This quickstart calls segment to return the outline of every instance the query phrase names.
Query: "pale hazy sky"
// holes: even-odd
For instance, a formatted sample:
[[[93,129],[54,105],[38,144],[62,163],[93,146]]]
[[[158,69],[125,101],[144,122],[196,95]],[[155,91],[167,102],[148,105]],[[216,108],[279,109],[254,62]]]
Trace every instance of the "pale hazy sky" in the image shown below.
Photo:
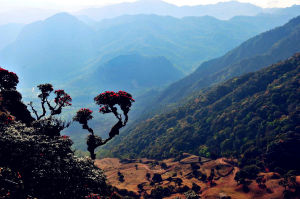
[[[11,9],[20,8],[34,8],[53,9],[70,11],[74,11],[83,8],[94,6],[100,7],[105,5],[123,2],[133,2],[137,0],[0,0],[0,12],[6,11]],[[300,5],[300,0],[237,0],[243,2],[247,2],[263,7],[287,7],[296,4]],[[169,3],[175,4],[180,6],[185,5],[194,5],[213,4],[218,2],[231,1],[229,0],[163,0]]]

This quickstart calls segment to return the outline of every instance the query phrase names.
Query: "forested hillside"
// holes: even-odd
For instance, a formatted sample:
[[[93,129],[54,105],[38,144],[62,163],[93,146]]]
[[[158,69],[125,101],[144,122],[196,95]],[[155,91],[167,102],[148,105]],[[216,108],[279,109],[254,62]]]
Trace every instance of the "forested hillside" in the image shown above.
[[[260,69],[276,62],[287,58],[300,50],[300,43],[299,39],[300,29],[300,17],[298,17],[281,27],[263,33],[243,43],[243,44],[221,57],[204,63],[192,74],[174,83],[159,93],[155,93],[155,95],[149,96],[146,104],[146,108],[143,113],[131,126],[134,128],[141,122],[158,114],[175,109],[188,101],[193,95],[197,95],[200,91],[227,79],[253,71]],[[126,137],[132,129],[127,129],[122,136],[114,140],[106,146],[110,149],[122,142],[123,137]]]
[[[299,107],[300,91],[300,53],[295,56],[254,73],[249,73],[245,75],[231,79],[194,96],[188,103],[168,113],[154,116],[135,127],[111,153],[115,155],[125,157],[149,157],[158,159],[179,156],[181,152],[187,152],[213,158],[223,156],[239,157],[241,165],[255,164],[273,169],[277,167],[287,170],[300,168],[299,156],[300,136],[300,111]]]
[[[165,104],[177,102],[187,97],[191,94],[212,85],[226,80],[235,76],[258,70],[265,66],[287,58],[295,53],[300,51],[300,17],[296,17],[283,26],[274,29],[261,34],[250,39],[243,43],[238,47],[227,53],[222,57],[206,62],[199,66],[195,72],[179,81],[171,85],[160,94],[157,100],[154,104],[158,102],[161,104]]]

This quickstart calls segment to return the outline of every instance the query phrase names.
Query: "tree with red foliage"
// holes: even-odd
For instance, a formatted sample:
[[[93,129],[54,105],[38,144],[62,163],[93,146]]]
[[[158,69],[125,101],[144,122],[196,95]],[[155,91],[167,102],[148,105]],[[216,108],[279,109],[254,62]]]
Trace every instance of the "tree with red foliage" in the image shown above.
[[[0,67],[0,89],[1,91],[5,89],[6,90],[11,90],[11,89],[15,90],[18,83],[19,82],[18,77],[16,74]]]
[[[32,113],[37,117],[34,119],[23,103],[21,94],[16,91],[16,86],[18,82],[18,77],[13,73],[1,68],[0,73],[1,80],[0,81],[0,198],[40,198],[44,199],[63,198],[85,198],[89,196],[107,198],[111,195],[113,191],[111,187],[106,184],[106,179],[101,169],[97,168],[89,158],[81,158],[74,156],[74,152],[71,147],[73,142],[69,137],[60,135],[60,133],[66,126],[64,122],[54,117],[55,115],[59,115],[64,107],[71,106],[71,97],[63,90],[54,90],[52,84],[42,84],[38,86],[40,93],[38,96],[41,101],[41,113],[34,109],[31,102]],[[50,99],[52,94],[54,97]],[[48,110],[49,114],[45,114]]]
[[[7,125],[13,121],[13,117],[5,113],[1,112],[0,113],[0,123]]]
[[[54,99],[54,101],[55,105],[51,105],[49,98],[50,95],[53,91],[54,90],[52,85],[48,83],[46,84],[41,84],[37,86],[41,92],[38,96],[41,100],[42,114],[40,115],[38,115],[38,113],[33,106],[33,103],[31,102],[28,104],[31,108],[36,117],[37,120],[39,120],[45,116],[47,111],[45,106],[46,104],[51,112],[50,116],[56,115],[61,113],[62,112],[62,108],[67,106],[71,106],[72,98],[63,90],[55,90],[55,92],[54,92],[56,96]]]
[[[102,138],[94,134],[93,129],[88,126],[88,120],[91,120],[93,118],[91,109],[80,109],[72,120],[79,122],[82,126],[82,128],[88,130],[90,133],[87,140],[88,150],[90,153],[92,159],[96,158],[95,152],[94,152],[96,148],[105,144],[109,141],[114,137],[119,134],[119,130],[127,124],[128,120],[128,114],[130,110],[131,104],[135,101],[132,97],[132,95],[124,91],[120,91],[116,93],[112,91],[107,91],[100,94],[94,98],[95,103],[100,106],[99,112],[103,114],[113,113],[118,120],[118,121],[111,129],[109,133],[109,138],[102,140]],[[124,120],[122,116],[118,111],[117,104],[123,112]]]
[[[20,93],[16,90],[16,87],[19,81],[19,80],[18,76],[14,73],[7,70],[1,67],[0,68],[0,113],[2,113],[1,120],[3,124],[7,124],[8,123],[12,120],[16,120],[21,121],[27,124],[29,124],[34,120],[31,116],[29,111],[28,111],[26,106],[21,101],[22,97]],[[15,116],[12,119],[11,115]]]

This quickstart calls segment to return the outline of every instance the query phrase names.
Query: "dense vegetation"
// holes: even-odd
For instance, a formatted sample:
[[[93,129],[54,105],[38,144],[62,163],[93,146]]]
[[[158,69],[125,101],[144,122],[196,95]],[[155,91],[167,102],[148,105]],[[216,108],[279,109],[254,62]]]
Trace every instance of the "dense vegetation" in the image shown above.
[[[273,65],[254,73],[249,73],[245,75],[231,79],[226,82],[208,89],[197,95],[185,105],[165,114],[157,115],[143,122],[131,131],[116,148],[112,154],[124,157],[141,157],[160,158],[177,157],[182,151],[208,157],[231,156],[239,158],[241,166],[255,164],[260,168],[276,169],[281,171],[296,170],[300,168],[299,155],[300,137],[299,133],[300,115],[299,105],[300,93],[299,89],[300,71],[300,53],[287,60]]]
[[[235,49],[216,59],[211,60],[200,65],[196,71],[182,79],[172,84],[163,90],[147,97],[148,101],[138,108],[139,113],[139,117],[123,135],[130,133],[131,129],[140,124],[140,122],[157,114],[163,113],[173,109],[176,109],[191,98],[195,94],[206,88],[229,79],[235,76],[246,74],[248,72],[253,72],[271,64],[287,58],[300,51],[300,17],[296,17],[288,23],[283,26],[279,27],[256,36],[248,40]],[[116,145],[121,143],[122,139],[119,137],[105,147],[112,148]],[[233,20],[247,20],[247,16],[243,18],[236,18]],[[144,102],[141,99],[139,101]]]
[[[93,161],[88,158],[77,158],[71,148],[72,142],[68,136],[61,135],[60,132],[69,124],[55,117],[61,113],[64,107],[71,106],[72,98],[62,90],[54,90],[51,84],[38,85],[40,92],[38,96],[41,101],[41,111],[38,111],[32,103],[30,103],[35,120],[31,115],[27,108],[21,101],[22,97],[16,90],[17,83],[19,82],[17,75],[0,67],[0,170],[0,198],[33,198],[50,199],[55,198],[59,199],[72,198],[100,198],[112,197],[113,189],[106,184],[106,179],[101,169],[95,166]],[[125,105],[128,114],[128,106]],[[54,96],[53,100],[49,99]]]

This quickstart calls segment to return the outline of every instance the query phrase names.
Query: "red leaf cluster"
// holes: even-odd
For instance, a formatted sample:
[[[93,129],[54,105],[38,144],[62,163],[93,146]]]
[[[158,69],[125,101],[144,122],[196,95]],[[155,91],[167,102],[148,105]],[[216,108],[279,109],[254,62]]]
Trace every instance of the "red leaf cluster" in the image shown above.
[[[9,72],[9,71],[1,67],[0,68],[0,87],[1,91],[3,89],[15,89],[17,84],[18,84],[19,80],[18,81],[18,76],[14,73],[13,72]]]
[[[7,125],[9,124],[14,120],[13,117],[4,113],[0,114],[0,122]]]
[[[130,107],[132,102],[136,101],[132,98],[132,95],[124,91],[119,91],[116,93],[113,91],[107,91],[105,92],[100,94],[94,98],[95,103],[101,106],[99,112],[105,113],[109,113],[112,112],[111,109],[113,106],[118,104],[123,110]]]
[[[64,135],[60,137],[64,138],[62,139],[69,139],[69,136]]]
[[[80,108],[82,109],[78,110],[74,118],[73,119],[74,121],[78,121],[81,124],[86,124],[88,120],[92,119],[93,117],[92,115],[93,111],[87,108]]]
[[[72,98],[67,93],[66,94],[64,90],[55,90],[56,98],[55,96],[54,102],[60,106],[65,107],[67,106],[71,106]]]

